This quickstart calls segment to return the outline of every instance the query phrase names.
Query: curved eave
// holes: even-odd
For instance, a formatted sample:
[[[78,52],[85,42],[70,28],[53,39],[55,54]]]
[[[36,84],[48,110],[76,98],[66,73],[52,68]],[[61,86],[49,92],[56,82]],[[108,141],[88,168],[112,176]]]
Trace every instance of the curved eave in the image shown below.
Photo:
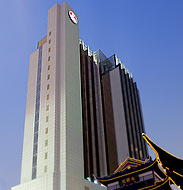
[[[169,170],[173,170],[175,171],[181,175],[183,175],[183,160],[171,154],[160,147],[153,142],[147,135],[143,133],[143,137],[146,141],[156,154],[157,158],[159,158],[160,162],[162,163],[162,167],[166,169],[167,168],[171,169]]]
[[[169,153],[163,149],[161,148],[152,141],[146,134],[142,134],[144,139],[145,139],[151,148],[152,148],[160,162],[163,168],[166,169],[167,173],[167,174],[171,179],[175,185],[180,186],[183,188],[183,160]]]
[[[178,173],[174,171],[172,171],[172,172],[168,174],[168,175],[176,186],[180,186],[182,190],[183,188],[183,176]]]

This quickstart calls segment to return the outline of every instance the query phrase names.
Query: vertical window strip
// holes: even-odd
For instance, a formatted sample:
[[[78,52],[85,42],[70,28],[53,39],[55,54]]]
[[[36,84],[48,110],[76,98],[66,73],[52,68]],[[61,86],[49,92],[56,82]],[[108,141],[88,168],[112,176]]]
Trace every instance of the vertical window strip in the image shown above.
[[[42,58],[42,45],[39,49],[38,64],[37,76],[37,80],[36,97],[35,114],[34,132],[34,137],[33,154],[32,171],[32,179],[35,179],[36,178],[37,170],[37,155],[38,143],[38,139],[39,123],[39,119],[40,97],[41,81],[41,74]]]

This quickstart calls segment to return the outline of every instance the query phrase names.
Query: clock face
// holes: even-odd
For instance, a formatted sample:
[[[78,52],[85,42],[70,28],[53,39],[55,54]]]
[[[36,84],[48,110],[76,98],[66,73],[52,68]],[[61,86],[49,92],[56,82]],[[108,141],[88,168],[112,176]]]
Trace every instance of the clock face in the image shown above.
[[[68,13],[70,18],[74,24],[77,24],[78,22],[78,20],[76,16],[73,12],[74,11],[69,11]]]

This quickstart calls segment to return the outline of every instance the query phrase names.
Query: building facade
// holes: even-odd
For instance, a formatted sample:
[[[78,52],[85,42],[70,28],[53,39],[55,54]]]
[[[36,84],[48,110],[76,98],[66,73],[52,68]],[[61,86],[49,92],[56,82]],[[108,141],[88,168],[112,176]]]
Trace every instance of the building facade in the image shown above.
[[[100,176],[104,176],[110,174],[123,161],[129,156],[140,159],[147,156],[147,150],[140,134],[144,131],[138,91],[135,84],[129,74],[116,57],[114,63],[107,59],[99,49],[97,52],[91,52],[87,46],[79,39],[79,22],[78,17],[66,2],[61,5],[55,4],[48,12],[48,19],[47,34],[38,44],[37,50],[31,54],[30,59],[25,123],[22,159],[21,178],[20,185],[13,187],[12,190],[35,190],[39,189],[44,190],[83,190],[106,189],[94,181],[93,174]]]
[[[82,96],[83,131],[84,145],[85,177],[93,178],[92,174],[96,174],[99,176],[109,175],[128,157],[139,159],[145,159],[148,155],[147,147],[141,135],[144,131],[144,127],[141,106],[138,89],[136,84],[133,80],[132,76],[117,57],[116,54],[108,58],[99,50],[93,52],[85,45],[83,41],[80,41],[81,82]]]

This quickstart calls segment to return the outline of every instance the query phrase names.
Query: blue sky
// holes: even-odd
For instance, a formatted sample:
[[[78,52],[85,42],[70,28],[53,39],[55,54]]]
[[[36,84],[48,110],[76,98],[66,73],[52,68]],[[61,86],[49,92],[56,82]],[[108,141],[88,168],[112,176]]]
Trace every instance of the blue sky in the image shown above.
[[[183,84],[182,86],[183,67],[183,0],[116,0],[112,1],[102,0],[67,0],[69,4],[79,16],[80,22],[80,38],[94,51],[100,48],[107,57],[115,53],[118,56],[133,75],[134,79],[137,83],[140,93],[145,126],[147,135],[155,142],[163,148],[177,156],[183,158],[183,152],[182,148],[183,142]],[[9,190],[11,186],[19,184],[21,165],[21,158],[23,142],[24,118],[25,114],[28,73],[29,57],[32,52],[36,50],[37,42],[46,35],[47,27],[47,12],[56,2],[63,3],[61,0],[33,0],[29,1],[23,0],[1,0],[0,23],[1,23],[0,38],[0,53],[1,57],[0,66],[1,66],[0,75],[1,86],[0,93],[0,104],[1,108],[0,113],[1,128],[0,135],[0,190]]]

